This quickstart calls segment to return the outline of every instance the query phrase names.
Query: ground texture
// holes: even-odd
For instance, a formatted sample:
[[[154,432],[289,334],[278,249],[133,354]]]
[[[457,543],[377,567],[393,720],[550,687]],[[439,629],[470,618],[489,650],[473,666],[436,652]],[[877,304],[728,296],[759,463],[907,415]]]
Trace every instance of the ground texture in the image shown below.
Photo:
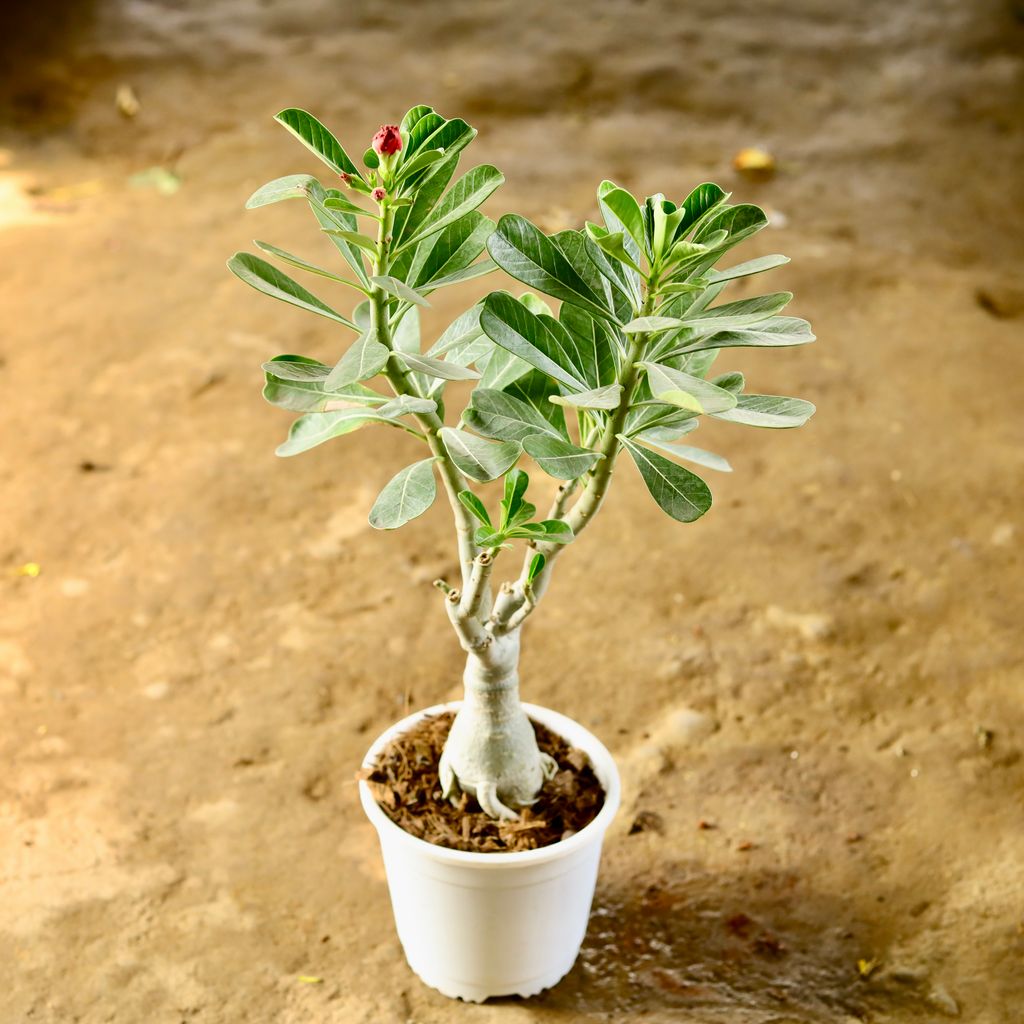
[[[1021,510],[1024,417],[1021,23],[1002,0],[536,3],[118,3],[21,4],[5,15],[0,168],[0,607],[0,875],[0,1020],[5,1024],[331,1024],[629,1022],[649,1024],[1014,1021],[1024,1000]],[[378,488],[416,452],[412,438],[369,432],[287,462],[272,457],[288,418],[260,401],[260,361],[290,350],[334,361],[342,339],[325,323],[250,293],[224,270],[224,258],[256,235],[315,258],[327,252],[298,203],[247,213],[242,202],[265,179],[319,167],[270,118],[281,106],[307,106],[352,141],[424,100],[481,128],[473,159],[498,163],[509,180],[489,209],[519,209],[552,230],[592,217],[600,178],[677,197],[709,177],[771,210],[774,225],[747,248],[794,257],[771,283],[793,290],[821,340],[810,348],[741,357],[755,390],[810,397],[821,410],[806,430],[779,434],[717,424],[701,437],[737,470],[713,479],[716,508],[691,528],[664,519],[627,468],[600,520],[564,561],[523,655],[524,697],[572,715],[609,742],[625,773],[625,805],[611,833],[584,954],[565,982],[538,999],[473,1006],[448,1002],[410,976],[395,938],[374,837],[358,806],[353,776],[368,742],[405,710],[458,696],[461,659],[429,580],[453,569],[449,517],[441,506],[395,536],[370,530],[365,515]],[[776,153],[777,176],[752,184],[731,170],[733,153],[755,143]],[[429,312],[436,329],[471,300],[465,292]],[[113,100],[125,83],[142,107],[127,118]]]

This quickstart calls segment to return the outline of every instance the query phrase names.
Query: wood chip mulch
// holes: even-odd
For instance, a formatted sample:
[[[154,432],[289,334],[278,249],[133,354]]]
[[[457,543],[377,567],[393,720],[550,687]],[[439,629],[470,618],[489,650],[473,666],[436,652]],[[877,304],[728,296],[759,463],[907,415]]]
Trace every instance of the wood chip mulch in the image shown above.
[[[604,793],[586,754],[538,723],[533,723],[540,749],[554,757],[560,770],[544,785],[537,803],[520,811],[519,821],[495,821],[482,812],[474,799],[463,795],[456,806],[442,798],[437,765],[455,713],[448,712],[423,719],[411,730],[394,739],[381,754],[375,767],[360,772],[384,812],[405,831],[435,845],[472,852],[511,852],[535,849],[555,843],[581,830],[596,817],[604,803]]]

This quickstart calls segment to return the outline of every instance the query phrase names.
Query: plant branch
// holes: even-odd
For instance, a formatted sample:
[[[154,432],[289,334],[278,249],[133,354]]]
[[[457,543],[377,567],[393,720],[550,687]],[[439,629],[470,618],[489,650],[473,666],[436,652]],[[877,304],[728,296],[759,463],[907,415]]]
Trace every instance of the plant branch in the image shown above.
[[[489,610],[484,607],[489,591],[488,583],[493,567],[495,556],[495,551],[483,551],[475,558],[469,583],[466,587],[461,603],[460,609],[463,614],[478,621],[482,618],[481,609],[485,614]]]
[[[474,524],[471,516],[458,499],[458,493],[468,487],[466,480],[452,461],[438,434],[445,424],[436,413],[416,413],[415,418],[423,429],[426,441],[436,459],[440,475],[454,516],[459,548],[462,586],[468,588],[479,549],[474,540]],[[393,353],[384,372],[396,394],[422,397],[407,369],[399,365],[395,356],[387,307],[391,296],[376,286],[370,294],[371,320],[377,339]],[[388,274],[394,213],[393,208],[385,207],[378,227],[377,248],[373,262],[374,277]]]
[[[461,606],[461,596],[458,590],[451,589],[446,595],[445,604],[448,615],[463,648],[468,652],[478,653],[484,649],[492,642],[493,638],[484,628],[478,619],[464,613]]]
[[[560,518],[571,526],[576,538],[593,519],[605,498],[621,446],[618,436],[623,431],[640,379],[638,363],[649,340],[647,332],[630,335],[629,345],[622,367],[620,402],[607,419],[596,450],[604,456],[592,470],[582,493],[567,514],[564,508],[579,484],[580,478],[560,487],[551,511],[551,518]],[[527,584],[529,568],[534,551],[528,550],[518,579],[509,592],[503,589],[492,617],[501,632],[519,627],[533,611],[549,585],[555,559],[566,546],[539,542],[534,549],[545,556],[545,566],[531,584]],[[638,316],[648,316],[657,301],[657,283],[654,279]]]

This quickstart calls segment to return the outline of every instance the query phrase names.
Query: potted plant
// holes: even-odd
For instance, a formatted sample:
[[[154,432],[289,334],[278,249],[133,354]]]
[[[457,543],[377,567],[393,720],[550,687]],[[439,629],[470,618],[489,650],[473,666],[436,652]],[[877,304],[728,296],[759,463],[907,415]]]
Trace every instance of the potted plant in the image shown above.
[[[385,486],[368,514],[372,527],[398,529],[433,505],[439,481],[453,514],[460,569],[457,579],[436,581],[448,617],[466,656],[464,701],[418,713],[392,727],[371,747],[361,788],[363,803],[380,836],[399,934],[411,965],[427,983],[452,996],[529,995],[555,983],[571,968],[584,934],[603,836],[618,804],[618,779],[613,761],[599,741],[570,719],[520,702],[517,669],[523,628],[540,604],[560,558],[601,509],[619,459],[628,456],[660,509],[679,522],[694,522],[712,506],[709,486],[680,462],[728,472],[729,464],[718,455],[679,442],[707,416],[742,425],[781,428],[801,426],[815,409],[800,399],[747,393],[742,372],[709,373],[722,348],[795,346],[814,340],[807,322],[780,314],[792,296],[785,291],[716,303],[730,282],[781,266],[787,258],[772,254],[716,270],[720,257],[767,225],[763,211],[749,204],[732,205],[718,185],[702,183],[678,205],[659,194],[640,200],[606,180],[596,190],[601,222],[548,236],[523,216],[508,213],[495,224],[477,210],[504,180],[497,168],[483,164],[454,177],[462,151],[477,134],[469,125],[418,105],[399,124],[381,127],[358,167],[331,133],[308,112],[288,108],[276,118],[330,169],[328,185],[305,173],[275,179],[248,199],[250,209],[294,197],[305,201],[343,261],[341,274],[259,241],[263,254],[357,293],[353,312],[341,313],[258,255],[237,253],[228,266],[243,281],[266,294],[336,322],[353,339],[335,365],[289,353],[264,363],[266,400],[300,415],[276,453],[289,457],[371,424],[405,431],[424,442],[424,457],[401,469]],[[433,292],[497,270],[532,290],[520,295],[497,289],[463,313],[428,346],[420,340],[418,311]],[[546,515],[538,514],[522,462],[557,482]],[[464,409],[451,412],[448,384],[473,381]],[[519,567],[497,587],[495,565],[510,561],[523,548]],[[562,793],[561,811],[538,812],[550,789]],[[480,488],[501,480],[498,503]],[[591,773],[590,796],[576,782]],[[590,823],[571,818],[584,804]],[[538,293],[560,303],[557,315]]]

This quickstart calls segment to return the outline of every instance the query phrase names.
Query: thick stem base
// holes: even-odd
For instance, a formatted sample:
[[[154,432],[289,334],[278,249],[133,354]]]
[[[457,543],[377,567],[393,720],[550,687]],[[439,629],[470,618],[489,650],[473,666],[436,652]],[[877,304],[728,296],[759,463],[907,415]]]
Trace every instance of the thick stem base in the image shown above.
[[[456,799],[461,791],[475,796],[481,807],[490,817],[512,820],[517,817],[516,809],[535,803],[545,779],[550,778],[556,767],[552,758],[539,750],[533,727],[519,701],[518,680],[519,632],[515,631],[495,639],[482,653],[469,653],[464,674],[465,699],[452,725],[439,766],[442,790],[446,798]]]

